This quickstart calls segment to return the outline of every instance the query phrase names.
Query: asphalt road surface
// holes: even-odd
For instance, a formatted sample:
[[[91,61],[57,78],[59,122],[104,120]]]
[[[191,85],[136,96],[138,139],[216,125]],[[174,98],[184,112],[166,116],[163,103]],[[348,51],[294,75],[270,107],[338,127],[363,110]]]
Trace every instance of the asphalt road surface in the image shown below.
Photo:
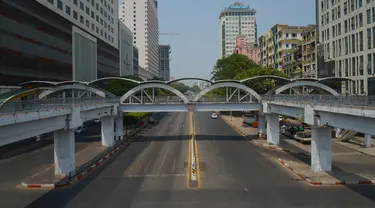
[[[188,144],[189,123],[188,115],[184,113],[165,114],[162,119],[134,143],[125,151],[111,160],[94,174],[72,187],[53,190],[36,199],[29,207],[118,207],[143,208],[174,207],[183,208],[200,207],[204,208],[219,207],[247,208],[252,207],[325,207],[351,207],[375,207],[375,186],[354,186],[316,187],[308,185],[300,181],[292,180],[292,176],[283,168],[266,156],[270,154],[278,154],[273,151],[254,146],[241,136],[221,119],[211,119],[209,113],[197,113],[195,117],[199,172],[198,176],[199,188],[193,189],[187,187],[187,169],[189,142]]]

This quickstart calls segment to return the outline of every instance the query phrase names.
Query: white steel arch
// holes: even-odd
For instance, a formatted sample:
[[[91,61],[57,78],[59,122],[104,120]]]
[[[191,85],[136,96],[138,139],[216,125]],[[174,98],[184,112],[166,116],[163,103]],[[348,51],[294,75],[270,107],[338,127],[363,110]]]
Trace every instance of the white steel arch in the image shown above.
[[[296,82],[289,83],[280,87],[281,88],[276,89],[275,94],[279,94],[284,91],[291,88],[305,86],[309,86],[315,88],[322,89],[335,96],[339,96],[340,94],[330,87],[321,83],[312,81],[294,81]]]
[[[256,98],[259,102],[261,99],[261,98],[259,94],[252,89],[242,84],[235,82],[228,82],[230,81],[226,82],[215,83],[207,88],[204,89],[196,95],[192,101],[195,102],[197,101],[203,96],[209,92],[215,89],[219,88],[228,87],[232,87],[241,89],[245,91]]]
[[[102,77],[104,78],[100,78],[87,83],[89,85],[93,84],[97,82],[99,82],[105,80],[118,80],[131,82],[136,84],[140,84],[142,82],[135,80],[131,79],[122,77]]]
[[[142,83],[142,84],[135,87],[131,89],[120,98],[120,103],[124,103],[124,101],[137,92],[143,90],[151,88],[156,88],[163,89],[169,91],[173,93],[181,99],[184,103],[188,103],[189,101],[181,92],[174,88],[170,86],[165,83]]]
[[[183,78],[179,78],[165,82],[168,84],[169,84],[180,81],[187,80],[198,80],[207,82],[213,84],[211,83],[215,83],[213,81],[206,79],[202,78],[190,77],[187,77]]]
[[[79,90],[91,92],[101,97],[106,97],[106,92],[96,88],[94,88],[90,86],[82,84],[70,84],[66,85],[61,85],[45,91],[41,93],[38,97],[39,99],[43,99],[49,95],[56,92],[60,91],[69,90]]]
[[[290,82],[293,80],[284,77],[273,75],[260,75],[262,76],[258,76],[250,77],[239,81],[241,82],[241,83],[252,80],[259,79],[268,79],[281,80]]]

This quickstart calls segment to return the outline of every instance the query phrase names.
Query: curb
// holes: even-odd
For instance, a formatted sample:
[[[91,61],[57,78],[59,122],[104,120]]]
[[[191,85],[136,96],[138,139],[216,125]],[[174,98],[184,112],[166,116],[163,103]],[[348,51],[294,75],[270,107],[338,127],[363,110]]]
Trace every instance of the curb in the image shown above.
[[[33,189],[42,188],[49,188],[49,189],[65,187],[74,183],[82,179],[90,173],[97,169],[100,166],[106,161],[112,157],[115,153],[130,146],[130,145],[133,141],[128,141],[138,134],[140,131],[146,127],[146,125],[143,125],[133,132],[135,132],[134,134],[130,134],[128,138],[122,143],[112,151],[107,153],[107,154],[85,170],[84,171],[73,178],[69,179],[69,181],[62,183],[42,184],[28,184],[23,182],[19,185],[23,188]]]
[[[267,144],[262,144],[254,140],[251,141],[251,142],[256,145],[259,146],[271,149],[283,151],[288,152],[292,152],[292,151],[285,149],[282,148],[278,146],[275,146]]]
[[[308,177],[296,171],[296,170],[283,160],[279,158],[278,157],[278,162],[288,169],[289,170],[300,177],[303,180],[308,183],[312,185],[370,185],[375,184],[375,180],[371,180],[355,181],[313,181]]]
[[[222,120],[223,120],[228,124],[231,126],[245,137],[247,138],[246,133],[245,134],[242,130],[241,132],[241,129],[234,125],[230,122],[229,123],[226,119],[222,118]],[[221,115],[218,116],[223,117]]]

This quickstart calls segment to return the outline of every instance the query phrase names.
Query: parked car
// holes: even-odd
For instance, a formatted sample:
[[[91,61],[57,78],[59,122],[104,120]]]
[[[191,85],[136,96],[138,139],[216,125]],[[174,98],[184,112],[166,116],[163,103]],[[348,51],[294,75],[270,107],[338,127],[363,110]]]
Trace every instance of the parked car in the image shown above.
[[[41,140],[47,136],[47,134],[41,134],[34,137],[34,138],[36,142],[37,142]]]
[[[75,133],[79,134],[87,131],[88,129],[88,127],[86,126],[82,126],[78,127],[75,131]]]
[[[217,119],[218,117],[216,113],[212,113],[211,116],[212,119]]]
[[[148,124],[154,124],[155,122],[155,120],[151,115],[148,119]]]

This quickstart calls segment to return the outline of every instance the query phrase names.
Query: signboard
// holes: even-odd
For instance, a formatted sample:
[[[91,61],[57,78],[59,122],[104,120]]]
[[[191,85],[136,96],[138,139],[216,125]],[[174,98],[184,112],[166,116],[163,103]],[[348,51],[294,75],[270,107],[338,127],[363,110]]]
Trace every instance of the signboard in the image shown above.
[[[250,7],[249,6],[245,6],[245,5],[238,3],[234,3],[236,4],[232,4],[229,8],[230,9],[249,9]]]

